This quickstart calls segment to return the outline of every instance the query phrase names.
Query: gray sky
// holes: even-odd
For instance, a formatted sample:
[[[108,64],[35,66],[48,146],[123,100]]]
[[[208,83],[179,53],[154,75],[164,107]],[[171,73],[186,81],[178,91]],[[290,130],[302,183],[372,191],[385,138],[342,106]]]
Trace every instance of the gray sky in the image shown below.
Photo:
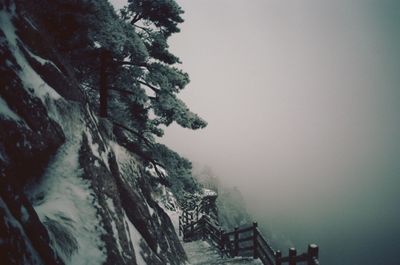
[[[326,241],[326,247],[332,247],[338,230],[347,233],[348,237],[356,238],[353,246],[362,242],[361,233],[367,229],[372,233],[388,235],[382,239],[400,248],[399,241],[390,242],[390,235],[400,235],[398,224],[400,220],[398,187],[400,183],[400,140],[400,103],[400,1],[376,0],[303,0],[259,0],[243,1],[221,0],[178,0],[185,11],[182,32],[172,37],[170,42],[171,50],[183,60],[182,68],[190,74],[191,82],[181,96],[191,109],[210,122],[206,129],[194,132],[171,125],[161,141],[192,160],[210,166],[221,179],[239,187],[258,218],[268,223],[270,229],[292,233],[304,229],[310,236],[310,226],[315,225],[319,230],[312,237],[323,242],[329,235],[331,242]],[[292,242],[300,242],[303,235],[285,235]]]
[[[397,21],[390,14],[399,15],[397,3],[390,7],[382,1],[270,1],[266,0],[240,1],[179,1],[185,11],[185,22],[182,26],[182,32],[173,37],[170,48],[183,59],[183,68],[191,75],[191,83],[180,96],[196,112],[208,120],[209,126],[204,130],[194,132],[174,126],[168,129],[163,141],[195,161],[209,165],[224,179],[252,191],[255,199],[261,199],[259,193],[267,199],[272,199],[282,207],[305,202],[297,198],[314,200],[320,196],[336,198],[350,192],[366,179],[366,175],[388,163],[394,151],[398,155],[397,140],[398,135],[399,61]]]

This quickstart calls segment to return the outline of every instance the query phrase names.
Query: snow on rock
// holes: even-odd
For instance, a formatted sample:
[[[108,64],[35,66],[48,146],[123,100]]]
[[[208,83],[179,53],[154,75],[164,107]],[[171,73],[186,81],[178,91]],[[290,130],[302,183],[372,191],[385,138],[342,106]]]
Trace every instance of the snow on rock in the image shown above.
[[[32,20],[26,17],[25,16],[25,20],[34,30],[39,31],[38,27],[34,24]]]
[[[21,69],[19,72],[19,75],[26,88],[33,90],[36,96],[38,96],[44,104],[47,98],[60,99],[61,96],[42,79],[32,68],[25,57],[22,50],[18,44],[22,43],[16,34],[16,30],[12,22],[12,16],[15,12],[14,10],[11,14],[7,12],[4,9],[0,11],[0,24],[1,28],[5,35],[8,46],[13,53],[16,60]]]
[[[100,43],[98,41],[94,41],[93,44],[94,47],[97,48],[101,48],[102,47]]]
[[[158,204],[164,211],[169,217],[174,227],[176,233],[179,234],[179,217],[182,213],[182,210],[179,205],[176,198],[169,188],[166,187],[162,185],[159,185],[158,190],[158,192],[152,194],[152,196]]]
[[[124,218],[128,226],[128,233],[132,243],[135,250],[135,255],[138,265],[146,265],[146,263],[142,256],[142,249],[140,245],[144,240],[140,233],[137,230],[126,215],[126,212]]]
[[[146,250],[150,249],[142,235],[140,233],[132,223],[129,219],[125,212],[124,213],[124,218],[126,225],[127,223],[126,231],[133,245],[133,246],[135,253],[136,261],[138,265],[143,265],[150,264],[144,260],[149,260],[149,255],[151,255],[157,260],[157,263],[162,261],[159,258],[154,255],[152,255],[154,253],[149,253]]]
[[[24,223],[28,222],[29,218],[29,214],[27,210],[24,206],[21,206],[21,219],[23,223]]]
[[[165,169],[161,166],[157,165],[153,165],[151,162],[145,169],[147,173],[151,174],[149,175],[155,178],[159,178],[161,176],[159,175],[160,173],[162,178],[167,178],[167,173]]]
[[[114,237],[117,244],[117,246],[118,250],[122,257],[123,255],[124,257],[124,252],[120,242],[119,232],[117,228],[117,226],[115,220],[111,219],[111,224]],[[106,201],[108,208],[108,209],[111,213],[111,216],[116,216],[117,214],[117,210],[116,212],[115,206],[111,198],[108,198]]]
[[[129,151],[124,147],[115,142],[110,142],[110,145],[112,149],[113,150],[119,165],[125,170],[128,170],[128,168],[133,167],[136,173],[138,169],[136,164],[138,164]],[[129,171],[125,173],[130,173]]]
[[[17,115],[14,111],[11,110],[6,102],[0,97],[0,115],[7,119],[13,120],[18,122],[19,123],[24,123],[24,122],[21,117]]]
[[[14,152],[19,156],[11,157],[3,149],[0,141],[0,156],[2,161],[7,159],[14,166],[26,165],[25,171],[30,172],[31,166],[37,170],[33,176],[26,174],[26,182],[20,187],[26,197],[26,203],[10,209],[18,213],[13,226],[21,230],[20,235],[27,224],[32,229],[42,228],[38,233],[30,233],[20,242],[40,241],[31,247],[33,255],[35,250],[39,253],[46,264],[57,264],[50,259],[46,260],[41,251],[64,264],[135,264],[135,256],[139,264],[163,265],[168,264],[179,265],[185,263],[185,254],[168,217],[151,197],[152,184],[148,178],[142,177],[145,170],[142,162],[136,155],[109,139],[118,140],[114,134],[112,125],[105,120],[96,117],[84,97],[78,97],[79,87],[73,82],[69,82],[67,71],[42,71],[45,65],[55,67],[54,63],[44,58],[53,58],[56,63],[58,56],[51,57],[52,46],[40,41],[40,35],[35,43],[23,42],[34,31],[40,31],[37,27],[27,25],[33,23],[13,13],[2,10],[0,14],[0,26],[5,36],[0,41],[1,46],[7,51],[7,59],[4,67],[10,75],[9,90],[2,91],[0,106],[1,124],[12,123],[14,131],[22,135],[21,139],[30,146],[20,146],[20,153]],[[15,126],[15,121],[25,121],[29,126],[22,132],[22,126]],[[34,258],[18,264],[42,263]],[[63,70],[71,70],[69,66],[63,64],[61,59],[59,66],[63,65]],[[18,88],[25,100],[20,100],[16,93]],[[0,204],[0,217],[4,216],[2,206]],[[20,29],[20,22],[25,30],[26,36]],[[44,51],[34,46],[44,45]],[[13,205],[3,197],[5,204]],[[34,161],[35,167],[26,162]],[[15,152],[17,144],[10,148]],[[166,175],[165,169],[157,168]],[[22,158],[24,152],[28,154]]]
[[[134,182],[135,181],[137,176],[140,176],[140,171],[138,167],[138,162],[125,147],[122,146],[115,142],[111,141],[110,145],[115,154],[118,165],[123,177],[129,179],[125,179],[125,181],[130,182],[130,181]]]
[[[31,188],[30,192],[34,207],[41,220],[46,226],[49,232],[53,248],[63,259],[66,264],[102,264],[106,259],[106,253],[101,249],[105,248],[100,236],[105,232],[99,224],[96,212],[96,201],[88,181],[81,177],[82,171],[79,165],[78,156],[81,144],[82,134],[85,128],[82,126],[80,108],[74,105],[68,112],[58,112],[55,106],[51,112],[53,118],[59,121],[62,120],[63,129],[66,134],[67,140],[57,153],[49,165],[40,183]]]
[[[203,197],[214,197],[218,196],[217,192],[214,191],[206,188],[203,188],[202,193],[203,191]]]
[[[26,49],[26,50],[32,58],[33,58],[37,61],[42,65],[49,64],[51,65],[60,72],[62,71],[52,62],[36,55],[28,49]]]
[[[94,156],[95,156],[104,163],[109,170],[110,170],[110,167],[108,161],[107,153],[105,152],[101,152],[99,149],[99,144],[94,141],[90,130],[86,128],[85,132],[88,139],[88,142],[92,152]]]

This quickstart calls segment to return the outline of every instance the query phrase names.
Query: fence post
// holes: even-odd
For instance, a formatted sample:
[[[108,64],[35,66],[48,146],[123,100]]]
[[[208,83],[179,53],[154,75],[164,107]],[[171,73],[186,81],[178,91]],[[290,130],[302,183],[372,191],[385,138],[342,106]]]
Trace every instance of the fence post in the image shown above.
[[[182,228],[182,220],[181,222],[182,217],[180,215],[179,218],[179,226],[178,224],[179,228],[178,231],[179,229],[179,236],[181,236],[182,232],[181,234],[182,230],[181,232]]]
[[[258,258],[257,249],[257,226],[258,226],[257,222],[253,222],[253,258],[256,259]]]
[[[203,218],[201,220],[201,224],[198,224],[202,226],[202,236],[203,240],[206,240],[207,236],[207,223],[205,217],[207,216],[203,216]]]
[[[225,241],[224,243],[224,231],[225,230],[221,229],[219,231],[219,240],[220,238],[219,246],[221,253],[221,255],[223,255],[224,245]]]
[[[234,232],[234,256],[238,256],[239,254],[239,234],[238,227],[235,227]]]
[[[281,259],[282,255],[280,251],[278,249],[275,253],[275,265],[280,265],[282,264]]]
[[[297,252],[295,248],[289,248],[289,265],[296,265],[296,258]]]
[[[308,247],[308,252],[307,257],[308,255],[307,263],[308,261],[307,265],[314,265],[314,258],[318,258],[319,254],[319,247],[315,244],[310,244]]]

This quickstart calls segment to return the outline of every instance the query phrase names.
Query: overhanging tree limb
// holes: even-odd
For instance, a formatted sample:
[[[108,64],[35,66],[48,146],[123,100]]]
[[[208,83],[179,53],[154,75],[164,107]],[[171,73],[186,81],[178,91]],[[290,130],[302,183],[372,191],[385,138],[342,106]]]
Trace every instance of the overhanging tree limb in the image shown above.
[[[144,152],[140,150],[137,150],[137,154],[147,161],[152,164],[156,172],[160,179],[163,179],[164,181],[168,181],[167,180],[164,175],[159,171],[158,166],[165,168],[166,167],[162,164],[156,161],[147,154]],[[145,143],[151,150],[154,149],[154,145],[147,139],[139,133],[132,129],[126,126],[115,121],[112,121],[114,125],[118,126],[127,131],[134,134],[143,140],[144,140]]]
[[[146,138],[141,134],[133,129],[130,128],[124,125],[113,120],[113,124],[129,132],[134,134],[144,141],[144,142],[150,149],[154,148],[154,145]]]

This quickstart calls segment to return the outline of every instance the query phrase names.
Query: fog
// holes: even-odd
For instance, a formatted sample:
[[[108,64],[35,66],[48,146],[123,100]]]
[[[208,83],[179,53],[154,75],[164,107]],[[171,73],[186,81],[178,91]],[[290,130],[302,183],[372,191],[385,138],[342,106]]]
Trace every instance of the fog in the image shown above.
[[[194,132],[173,126],[167,129],[162,141],[192,160],[211,166],[225,183],[238,186],[245,196],[249,209],[274,243],[286,252],[286,248],[294,245],[302,252],[310,241],[321,245],[321,264],[397,264],[396,254],[400,248],[399,206],[400,110],[400,1],[345,0],[341,1],[283,1],[279,0],[227,1],[203,0],[198,1],[179,1],[185,11],[185,22],[182,26],[182,32],[173,37],[170,48],[184,61],[182,67],[191,75],[191,83],[181,96],[192,110],[203,116],[210,123],[206,129]]]
[[[238,186],[243,193],[249,209],[276,246],[287,252],[286,247],[295,246],[302,252],[311,241],[320,245],[322,265],[399,264],[396,254],[400,248],[400,212],[398,191],[400,182],[400,87],[400,1],[340,0],[336,1],[308,0],[255,0],[249,1],[209,0],[178,0],[185,12],[181,33],[172,37],[169,48],[183,60],[182,68],[190,74],[191,82],[181,96],[191,109],[210,122],[206,130],[190,131],[174,125],[169,127],[161,141],[192,160],[210,166],[226,184]]]

